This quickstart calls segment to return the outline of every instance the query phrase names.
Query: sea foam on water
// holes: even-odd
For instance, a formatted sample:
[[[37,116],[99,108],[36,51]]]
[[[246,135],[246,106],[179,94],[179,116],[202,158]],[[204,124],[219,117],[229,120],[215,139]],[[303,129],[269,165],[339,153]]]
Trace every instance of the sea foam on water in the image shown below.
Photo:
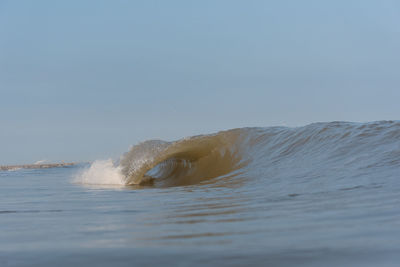
[[[121,167],[115,166],[111,158],[107,160],[97,160],[91,164],[91,166],[75,176],[74,181],[75,183],[97,185],[125,185],[123,173],[122,175],[121,171]]]

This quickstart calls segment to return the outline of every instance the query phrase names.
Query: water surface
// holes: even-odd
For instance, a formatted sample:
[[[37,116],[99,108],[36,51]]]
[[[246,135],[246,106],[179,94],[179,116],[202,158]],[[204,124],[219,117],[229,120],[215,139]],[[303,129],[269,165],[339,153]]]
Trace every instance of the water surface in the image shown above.
[[[319,123],[297,128],[274,127],[236,129],[215,134],[186,138],[175,142],[149,141],[136,145],[117,162],[101,161],[62,168],[40,169],[19,169],[0,172],[0,266],[65,266],[89,264],[94,266],[171,265],[193,266],[206,264],[224,266],[240,265],[285,266],[397,266],[400,258],[400,121],[382,121],[361,124],[343,122]]]

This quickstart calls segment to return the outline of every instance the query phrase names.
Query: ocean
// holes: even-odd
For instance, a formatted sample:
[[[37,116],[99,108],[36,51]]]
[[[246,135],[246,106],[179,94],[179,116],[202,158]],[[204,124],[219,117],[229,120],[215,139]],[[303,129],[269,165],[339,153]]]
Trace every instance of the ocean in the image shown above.
[[[184,138],[174,142],[151,140],[134,145],[117,160],[103,160],[54,168],[12,169],[0,171],[0,266],[201,266],[398,266],[400,262],[400,121],[379,121],[366,123],[339,122],[317,123],[295,128],[285,127],[243,128]]]

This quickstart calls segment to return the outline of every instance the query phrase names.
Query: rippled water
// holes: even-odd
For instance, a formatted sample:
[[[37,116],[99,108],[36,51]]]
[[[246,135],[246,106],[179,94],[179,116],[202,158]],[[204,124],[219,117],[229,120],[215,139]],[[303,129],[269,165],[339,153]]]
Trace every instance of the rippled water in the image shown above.
[[[64,168],[0,171],[0,266],[65,266],[89,264],[97,266],[168,265],[203,265],[322,266],[397,266],[400,259],[400,121],[383,121],[362,124],[342,122],[320,123],[297,128],[274,127],[236,129],[215,134],[186,138],[177,142],[149,141],[136,145],[117,162],[101,161]]]

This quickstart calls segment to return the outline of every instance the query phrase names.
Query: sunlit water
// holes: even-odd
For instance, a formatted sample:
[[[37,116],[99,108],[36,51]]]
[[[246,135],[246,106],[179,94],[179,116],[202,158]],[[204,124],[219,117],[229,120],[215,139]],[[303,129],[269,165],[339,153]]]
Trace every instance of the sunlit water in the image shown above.
[[[204,265],[230,266],[234,265],[287,266],[398,266],[400,259],[400,122],[378,122],[363,124],[333,122],[309,125],[301,128],[254,128],[238,129],[217,134],[184,139],[176,143],[150,141],[135,146],[117,163],[103,161],[64,168],[0,171],[0,266],[55,266],[90,265],[94,266],[173,265],[189,266]]]

